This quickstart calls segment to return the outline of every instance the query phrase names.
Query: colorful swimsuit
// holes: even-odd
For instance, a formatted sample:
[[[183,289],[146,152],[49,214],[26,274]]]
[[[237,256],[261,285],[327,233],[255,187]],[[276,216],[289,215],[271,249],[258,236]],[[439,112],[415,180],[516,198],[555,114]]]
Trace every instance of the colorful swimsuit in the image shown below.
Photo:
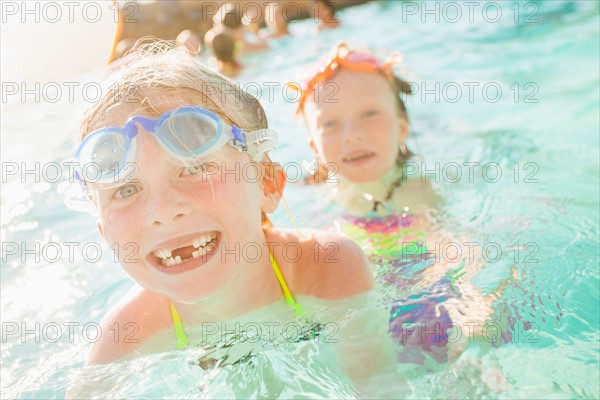
[[[443,278],[428,287],[423,288],[419,286],[420,273],[435,263],[435,257],[429,253],[424,242],[425,234],[419,230],[420,224],[417,217],[409,214],[392,214],[386,216],[372,215],[364,217],[344,216],[343,230],[348,236],[357,241],[369,256],[370,260],[378,269],[377,274],[378,280],[390,303],[389,333],[403,346],[398,355],[399,361],[424,364],[426,355],[440,363],[447,361],[448,329],[452,327],[452,322],[448,313],[443,304],[447,299],[461,297],[449,278]],[[409,290],[415,287],[419,288],[417,292]]]

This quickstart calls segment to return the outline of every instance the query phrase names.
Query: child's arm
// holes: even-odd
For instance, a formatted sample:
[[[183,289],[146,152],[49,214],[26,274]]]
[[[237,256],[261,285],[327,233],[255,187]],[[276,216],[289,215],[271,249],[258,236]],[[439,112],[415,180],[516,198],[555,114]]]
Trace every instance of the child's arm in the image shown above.
[[[459,339],[448,343],[449,359],[455,359],[474,341],[481,343],[484,325],[489,321],[493,314],[492,302],[497,298],[493,295],[484,296],[481,290],[472,283],[472,279],[486,266],[481,247],[465,238],[451,240],[442,234],[434,238],[429,236],[428,249],[439,249],[431,256],[436,257],[436,262],[422,273],[423,285],[430,285],[442,279],[447,279],[451,285],[455,287],[458,293],[458,297],[451,297],[437,306],[437,311],[441,312],[442,307],[446,310],[453,324],[461,329],[455,334]],[[462,258],[456,258],[455,253],[440,251],[450,244],[459,250],[458,254],[462,254]]]

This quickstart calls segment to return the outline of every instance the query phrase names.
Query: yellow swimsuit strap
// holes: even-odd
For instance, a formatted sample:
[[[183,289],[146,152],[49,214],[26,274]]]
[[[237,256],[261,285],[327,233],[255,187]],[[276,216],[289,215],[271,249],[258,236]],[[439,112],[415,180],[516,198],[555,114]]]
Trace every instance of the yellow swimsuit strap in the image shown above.
[[[273,268],[275,274],[279,282],[283,292],[285,300],[290,307],[295,310],[297,316],[304,317],[305,315],[301,306],[301,305],[296,302],[287,285],[278,265],[271,252],[270,255],[270,261]]]
[[[279,282],[283,292],[285,300],[290,307],[295,310],[296,315],[303,318],[305,315],[300,304],[296,302],[288,287],[277,263],[272,254],[270,252],[270,261],[276,276]],[[187,347],[189,342],[182,323],[181,318],[173,304],[170,302],[170,309],[173,321],[175,337],[177,341],[176,348],[181,349]]]
[[[175,336],[177,341],[176,346],[177,349],[181,349],[187,347],[188,343],[188,338],[186,334],[182,324],[181,319],[177,311],[172,302],[170,304],[170,308],[173,321],[174,329]]]

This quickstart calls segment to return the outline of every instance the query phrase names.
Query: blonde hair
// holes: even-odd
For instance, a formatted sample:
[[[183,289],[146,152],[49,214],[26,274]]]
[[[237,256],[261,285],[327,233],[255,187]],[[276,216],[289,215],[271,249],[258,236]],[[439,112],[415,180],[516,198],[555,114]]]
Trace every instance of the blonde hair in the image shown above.
[[[149,99],[154,91],[158,89],[166,94],[170,93],[188,101],[192,105],[198,102],[198,97],[202,98],[204,107],[230,120],[233,124],[246,131],[251,131],[268,128],[268,123],[264,110],[256,98],[243,90],[240,86],[227,78],[203,65],[197,57],[191,57],[183,48],[178,48],[174,42],[152,40],[150,43],[136,45],[136,49],[125,57],[114,62],[108,67],[108,75],[102,85],[103,91],[98,101],[85,111],[77,140],[80,141],[88,134],[99,127],[104,121],[105,116],[117,107],[125,105],[137,105],[139,109],[152,109]]]
[[[77,142],[102,125],[107,114],[121,106],[135,104],[140,109],[150,109],[156,111],[148,99],[157,89],[188,101],[191,106],[198,102],[198,97],[202,98],[204,107],[228,119],[238,127],[245,131],[252,131],[268,128],[268,122],[263,108],[257,99],[243,90],[229,79],[205,66],[195,57],[190,56],[183,48],[177,47],[175,42],[151,40],[150,43],[142,44],[138,42],[133,52],[111,64],[108,69],[108,75],[103,84],[103,92],[99,100],[85,111],[80,127]],[[267,215],[261,211],[263,229],[273,227]]]

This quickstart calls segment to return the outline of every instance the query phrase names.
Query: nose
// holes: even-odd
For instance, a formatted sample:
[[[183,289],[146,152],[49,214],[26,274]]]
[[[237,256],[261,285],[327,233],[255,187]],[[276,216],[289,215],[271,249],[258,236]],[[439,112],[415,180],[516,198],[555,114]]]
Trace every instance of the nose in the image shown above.
[[[351,119],[347,119],[344,121],[343,130],[344,138],[346,142],[359,142],[363,140],[364,136],[362,132],[362,128],[360,124],[355,122]]]
[[[142,202],[138,205],[143,208],[143,213],[142,221],[145,226],[157,226],[169,224],[181,219],[192,213],[192,203],[185,187],[178,185],[178,180],[171,162],[165,155],[163,150],[152,135],[143,134],[137,136],[137,148],[135,161],[140,167],[139,175],[143,187]]]
[[[168,224],[182,219],[191,214],[192,206],[189,201],[186,201],[184,196],[178,192],[175,188],[163,188],[163,191],[154,191],[154,193],[148,193],[147,204],[147,213],[145,217],[145,225],[154,227]]]

